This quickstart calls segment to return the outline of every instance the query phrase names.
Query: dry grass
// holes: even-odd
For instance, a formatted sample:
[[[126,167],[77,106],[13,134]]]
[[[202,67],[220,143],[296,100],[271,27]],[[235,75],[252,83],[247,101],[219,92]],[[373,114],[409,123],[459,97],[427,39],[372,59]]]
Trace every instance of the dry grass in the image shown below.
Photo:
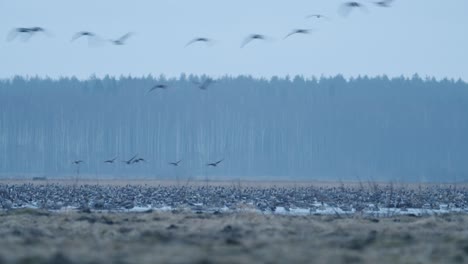
[[[86,184],[93,185],[97,184],[101,185],[122,186],[129,185],[166,186],[190,185],[191,186],[225,186],[248,187],[264,188],[275,187],[282,187],[286,188],[293,187],[306,187],[310,186],[321,187],[343,187],[366,188],[382,187],[388,185],[392,185],[396,188],[402,187],[405,188],[414,188],[436,186],[455,186],[459,188],[468,188],[468,183],[421,183],[399,182],[375,182],[363,181],[365,182],[351,181],[344,182],[338,181],[296,181],[274,180],[242,180],[238,179],[224,180],[215,180],[211,179],[207,181],[202,179],[180,179],[179,181],[173,180],[143,179],[102,179],[82,178],[77,181],[70,178],[64,179],[57,178],[44,181],[34,181],[31,179],[5,179],[0,179],[0,184],[23,184],[27,183],[38,184],[65,184],[63,185],[76,184],[82,185]]]
[[[468,215],[450,215],[423,218],[407,217],[376,219],[327,217],[321,216],[295,217],[251,214],[247,213],[227,214],[195,214],[182,212],[118,213],[52,213],[27,209],[18,210],[0,213],[0,263],[204,263],[382,263],[466,263],[468,259]]]

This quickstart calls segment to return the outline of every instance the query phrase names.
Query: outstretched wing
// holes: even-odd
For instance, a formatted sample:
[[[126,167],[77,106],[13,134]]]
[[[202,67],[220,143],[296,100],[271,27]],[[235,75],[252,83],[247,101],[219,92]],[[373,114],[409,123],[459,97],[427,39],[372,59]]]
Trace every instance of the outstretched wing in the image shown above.
[[[242,48],[251,42],[253,39],[252,35],[249,36],[245,39],[241,45],[241,49]]]
[[[18,29],[19,30],[18,28],[15,28],[11,30],[7,36],[7,41],[11,41],[15,39],[18,35],[19,33]]]
[[[298,33],[297,31],[294,31],[290,33],[283,38],[284,39],[286,39],[291,36]]]
[[[192,45],[194,43],[199,41],[198,38],[196,38],[188,42],[185,46],[186,47]]]
[[[119,42],[124,42],[134,34],[130,32],[128,33],[127,33],[118,39]]]

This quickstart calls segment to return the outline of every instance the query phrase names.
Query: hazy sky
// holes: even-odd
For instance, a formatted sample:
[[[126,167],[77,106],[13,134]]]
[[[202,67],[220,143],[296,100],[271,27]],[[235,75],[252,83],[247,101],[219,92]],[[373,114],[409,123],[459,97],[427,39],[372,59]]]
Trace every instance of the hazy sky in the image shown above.
[[[367,7],[367,13],[356,9],[347,17],[340,16],[337,9],[345,1],[331,0],[238,0],[234,1],[206,0],[86,0],[74,1],[52,0],[0,0],[0,65],[0,78],[10,77],[14,75],[67,76],[75,75],[81,78],[87,77],[94,73],[99,76],[129,74],[139,76],[147,74],[177,76],[181,73],[208,74],[214,76],[248,74],[268,77],[272,75],[300,74],[307,76],[333,75],[341,73],[346,76],[387,74],[391,76],[419,74],[425,76],[461,78],[468,82],[468,0],[396,0],[391,8],[379,8],[367,1],[362,1]],[[113,46],[107,43],[89,46],[85,39],[70,42],[74,32],[88,30],[107,38],[116,38],[130,31],[136,34],[123,46]],[[49,29],[53,36],[49,37],[39,34],[26,42],[18,40],[7,42],[6,37],[13,28],[39,26]],[[272,37],[269,41],[252,43],[241,50],[240,45],[244,38],[251,33],[260,33]],[[197,35],[215,39],[214,46],[199,44],[184,48],[185,44]],[[316,30],[310,35],[297,35],[285,40],[281,39],[294,28],[310,28]],[[319,13],[329,16],[331,20],[304,19],[305,15]]]

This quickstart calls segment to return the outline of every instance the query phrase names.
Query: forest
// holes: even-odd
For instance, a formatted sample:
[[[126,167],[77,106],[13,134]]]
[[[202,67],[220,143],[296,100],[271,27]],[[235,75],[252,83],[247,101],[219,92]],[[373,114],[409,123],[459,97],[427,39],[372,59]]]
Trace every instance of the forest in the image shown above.
[[[459,182],[468,180],[468,85],[463,80],[424,78],[419,76],[390,78],[386,76],[345,78],[341,75],[330,77],[285,77],[259,78],[248,76],[225,76],[217,78],[205,91],[194,83],[205,81],[209,77],[182,74],[178,77],[153,76],[135,77],[127,76],[98,78],[94,75],[85,80],[69,77],[57,79],[19,76],[0,80],[0,178],[41,176],[62,178],[71,177],[79,172],[82,177],[140,177],[160,179],[173,178],[323,180],[363,181],[368,180]],[[123,162],[136,155],[147,160],[136,165]],[[149,90],[157,84],[167,85],[166,89]],[[223,159],[217,167],[205,165]],[[103,161],[114,158],[117,162],[110,164]],[[84,160],[79,166],[71,163],[77,160]],[[180,160],[179,167],[168,164]]]

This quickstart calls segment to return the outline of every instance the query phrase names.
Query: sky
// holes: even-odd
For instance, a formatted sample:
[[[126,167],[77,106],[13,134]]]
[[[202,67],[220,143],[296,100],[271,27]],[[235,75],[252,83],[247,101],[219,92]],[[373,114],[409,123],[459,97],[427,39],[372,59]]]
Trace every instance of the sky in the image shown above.
[[[365,75],[411,76],[416,73],[423,77],[450,78],[468,80],[468,15],[468,0],[437,1],[433,0],[395,0],[391,8],[379,8],[370,1],[360,1],[366,6],[365,10],[355,10],[347,16],[340,15],[339,8],[345,1],[333,0],[238,0],[234,1],[204,0],[98,0],[65,1],[61,0],[0,0],[0,78],[8,78],[14,75],[52,77],[76,76],[80,78],[87,78],[92,75],[103,76],[107,74],[114,76],[127,75],[137,76],[152,75],[178,76],[182,73],[191,74],[206,74],[216,77],[226,75],[249,75],[260,77],[293,75],[314,76],[342,74],[346,77]],[[116,38],[128,32],[134,33],[124,46],[115,46],[107,42],[89,44],[84,38],[71,42],[72,37],[77,31],[93,31],[104,39]],[[26,42],[19,39],[7,41],[8,34],[15,28],[39,26],[47,29],[50,35],[38,34]],[[265,34],[269,40],[253,42],[243,48],[239,48],[246,36],[254,33]],[[186,43],[196,37],[206,37],[216,40],[210,46],[199,43],[184,48]],[[310,35],[296,35],[282,40],[290,31],[298,28],[313,29]],[[321,13],[330,19],[304,19],[307,14]]]

